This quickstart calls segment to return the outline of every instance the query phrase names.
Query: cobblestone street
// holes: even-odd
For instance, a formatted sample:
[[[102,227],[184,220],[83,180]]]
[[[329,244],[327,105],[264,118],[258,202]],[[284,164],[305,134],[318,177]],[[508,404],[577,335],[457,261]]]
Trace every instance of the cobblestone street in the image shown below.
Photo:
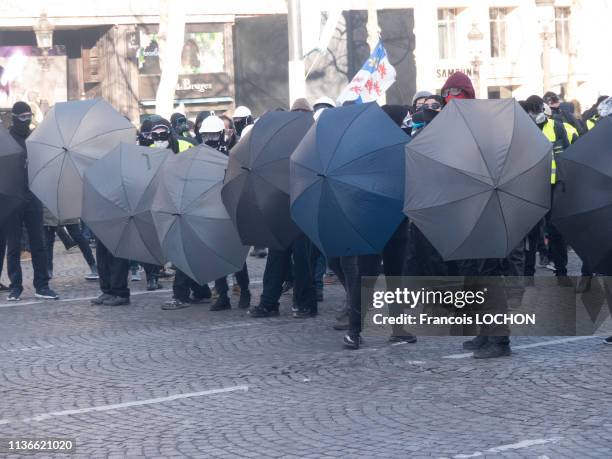
[[[331,328],[343,296],[339,285],[327,285],[317,319],[297,320],[290,317],[290,297],[284,295],[280,318],[251,319],[241,310],[209,312],[207,304],[176,311],[162,311],[159,306],[171,296],[168,290],[144,293],[144,281],[133,283],[132,305],[114,308],[90,306],[88,299],[97,295],[97,284],[82,280],[87,270],[80,254],[56,250],[56,275],[51,284],[61,296],[60,301],[38,301],[32,296],[30,262],[24,262],[26,291],[18,304],[0,301],[0,438],[70,438],[76,441],[76,457],[349,457],[470,458],[474,457],[611,458],[612,435],[611,346],[604,346],[598,337],[550,338],[513,338],[513,357],[477,362],[461,349],[462,338],[423,337],[415,344],[389,345],[384,338],[369,338],[358,352],[342,349],[342,333]],[[258,299],[265,260],[249,258],[254,300]],[[571,269],[575,274],[579,267],[574,258]]]

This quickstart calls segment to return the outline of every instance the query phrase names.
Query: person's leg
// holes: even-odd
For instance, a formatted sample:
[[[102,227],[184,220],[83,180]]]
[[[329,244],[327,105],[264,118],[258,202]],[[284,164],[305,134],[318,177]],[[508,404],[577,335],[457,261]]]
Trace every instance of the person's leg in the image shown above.
[[[83,235],[78,224],[72,224],[65,227],[68,233],[74,242],[78,245],[81,252],[86,262],[90,268],[94,267],[96,263],[90,246],[88,242]]]
[[[316,258],[315,271],[315,277],[314,275],[315,287],[319,290],[323,290],[324,285],[323,282],[323,277],[325,273],[327,266],[327,261],[325,257],[321,252]]]
[[[567,276],[567,265],[568,261],[567,250],[567,246],[562,235],[552,223],[550,217],[550,211],[547,217],[547,230],[549,237],[549,243],[550,255],[555,266],[555,272],[556,276]]]
[[[173,298],[180,301],[184,303],[188,303],[190,298],[190,292],[191,280],[188,276],[178,269],[177,268],[175,275],[173,286]]]
[[[2,274],[4,264],[4,260],[6,252],[6,240],[4,228],[0,227],[0,279]]]
[[[48,265],[47,260],[46,246],[43,234],[43,214],[42,205],[38,199],[34,197],[28,202],[25,208],[24,215],[24,224],[27,230],[28,235],[34,275],[33,283],[36,290],[47,289],[49,285]]]
[[[22,281],[21,258],[23,227],[23,219],[24,209],[22,208],[15,212],[6,224],[4,230],[6,239],[7,251],[6,257],[7,259],[7,271],[10,282],[9,287],[10,291],[10,295],[15,294],[18,298],[23,290]]]
[[[251,293],[249,288],[250,284],[249,274],[248,269],[246,262],[245,262],[241,270],[235,273],[236,281],[240,288],[240,295],[239,300],[238,307],[242,309],[246,309],[250,307],[251,297]]]
[[[111,266],[110,259],[111,255],[106,248],[102,242],[98,240],[96,247],[96,252],[99,280],[100,289],[102,293],[107,295],[111,295]]]
[[[526,239],[525,254],[525,263],[524,276],[528,277],[532,277],[535,275],[536,255],[538,249],[539,243],[541,236],[541,223],[538,223],[528,234]]]
[[[44,227],[46,254],[47,252],[47,269],[50,276],[53,272],[53,254],[55,238],[56,231],[56,227],[52,226],[46,226]]]
[[[57,226],[56,229],[57,234],[59,238],[62,242],[66,250],[70,249],[76,245],[76,242],[72,236],[68,232],[66,227],[62,226]]]
[[[295,240],[293,244],[293,251],[294,283],[293,294],[294,302],[299,310],[293,316],[297,318],[311,316],[317,314],[317,300],[315,284],[315,273],[317,257],[319,252],[309,239],[304,234]]]
[[[211,311],[219,311],[229,309],[231,309],[231,302],[228,294],[229,288],[227,279],[227,275],[216,280],[215,281],[215,288],[217,292],[218,296],[214,303],[210,308]]]
[[[282,291],[283,284],[290,266],[291,253],[291,249],[283,250],[269,249],[263,276],[263,289],[258,306],[251,307],[249,314],[254,317],[264,317],[269,315],[278,313],[279,301]]]
[[[115,257],[110,254],[111,288],[111,294],[117,297],[125,299],[129,299],[130,295],[130,290],[128,286],[128,278],[130,266],[130,262],[125,259]]]

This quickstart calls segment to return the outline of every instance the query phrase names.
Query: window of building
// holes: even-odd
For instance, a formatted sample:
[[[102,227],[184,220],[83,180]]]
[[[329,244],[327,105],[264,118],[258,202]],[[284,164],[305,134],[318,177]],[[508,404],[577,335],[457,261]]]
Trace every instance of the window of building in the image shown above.
[[[555,9],[555,25],[556,47],[558,49],[564,54],[569,54],[569,31],[570,11],[570,7],[559,7]]]
[[[491,57],[493,58],[506,57],[506,41],[507,36],[506,31],[507,30],[506,23],[506,19],[508,12],[508,8],[490,8],[489,11],[490,22],[491,50]]]
[[[500,99],[511,98],[513,95],[513,86],[488,86],[488,99]]]
[[[438,9],[438,31],[439,53],[439,59],[451,59],[456,57],[456,45],[455,41],[456,33],[456,23],[457,9],[453,8],[447,8],[443,9]]]

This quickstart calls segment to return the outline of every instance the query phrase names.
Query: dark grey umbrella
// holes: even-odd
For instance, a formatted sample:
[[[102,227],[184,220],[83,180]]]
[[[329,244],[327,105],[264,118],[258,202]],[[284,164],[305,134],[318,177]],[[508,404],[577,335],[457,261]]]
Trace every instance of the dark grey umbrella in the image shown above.
[[[47,114],[42,122],[27,140],[29,185],[31,190],[60,221],[81,217],[82,193],[82,178],[85,168],[117,146],[120,142],[131,143],[135,141],[135,130],[131,123],[103,99],[57,103]]]
[[[205,146],[198,146],[189,149],[177,155],[170,156],[161,167],[158,185],[153,204],[153,217],[164,255],[170,261],[178,268],[198,283],[203,284],[240,270],[246,258],[248,247],[243,246],[232,222],[221,200],[221,190],[228,159],[224,154]]]
[[[21,147],[12,137],[7,129],[0,124],[0,228],[6,220],[24,201],[26,189],[26,173],[25,164],[26,158],[24,150]]]
[[[165,263],[151,212],[152,202],[157,184],[155,179],[161,166],[171,153],[169,149],[157,149],[122,143],[85,170],[83,181],[83,207],[82,218],[92,231],[114,256],[142,262],[161,265]]]
[[[553,223],[579,255],[593,271],[608,274],[612,268],[612,240],[610,236],[612,228],[612,117],[605,117],[600,120],[594,128],[567,149],[557,160],[560,183],[556,186],[553,202],[552,219]]]
[[[252,128],[231,151],[228,168],[222,192],[223,201],[233,221],[244,244],[279,249],[287,248],[301,232],[291,219],[289,207],[289,159],[292,153],[313,123],[312,113],[294,112],[270,112],[260,118]]]
[[[514,99],[499,100],[454,100],[412,141],[406,147],[406,191],[404,212],[417,226],[446,260],[506,257],[547,212],[550,206],[551,144]]]

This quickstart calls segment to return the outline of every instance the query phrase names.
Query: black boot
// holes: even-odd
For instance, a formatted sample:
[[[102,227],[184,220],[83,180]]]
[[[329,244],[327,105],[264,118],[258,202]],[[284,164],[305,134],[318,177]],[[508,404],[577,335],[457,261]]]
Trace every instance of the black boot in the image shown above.
[[[219,295],[214,304],[210,307],[210,311],[219,311],[224,310],[231,309],[231,305],[230,300],[226,293],[222,295]]]
[[[476,336],[476,337],[463,343],[463,348],[466,350],[470,350],[474,351],[479,349],[481,348],[488,343],[488,337],[486,336]]]
[[[265,306],[260,304],[260,305],[250,307],[248,313],[251,317],[256,318],[265,318],[279,315],[278,307],[274,308],[269,308]]]
[[[248,290],[242,291],[241,289],[238,306],[241,309],[247,309],[250,307],[251,295],[250,291]]]
[[[474,351],[473,357],[477,359],[482,359],[503,357],[511,355],[511,349],[509,344],[500,344],[489,342],[485,345]]]

